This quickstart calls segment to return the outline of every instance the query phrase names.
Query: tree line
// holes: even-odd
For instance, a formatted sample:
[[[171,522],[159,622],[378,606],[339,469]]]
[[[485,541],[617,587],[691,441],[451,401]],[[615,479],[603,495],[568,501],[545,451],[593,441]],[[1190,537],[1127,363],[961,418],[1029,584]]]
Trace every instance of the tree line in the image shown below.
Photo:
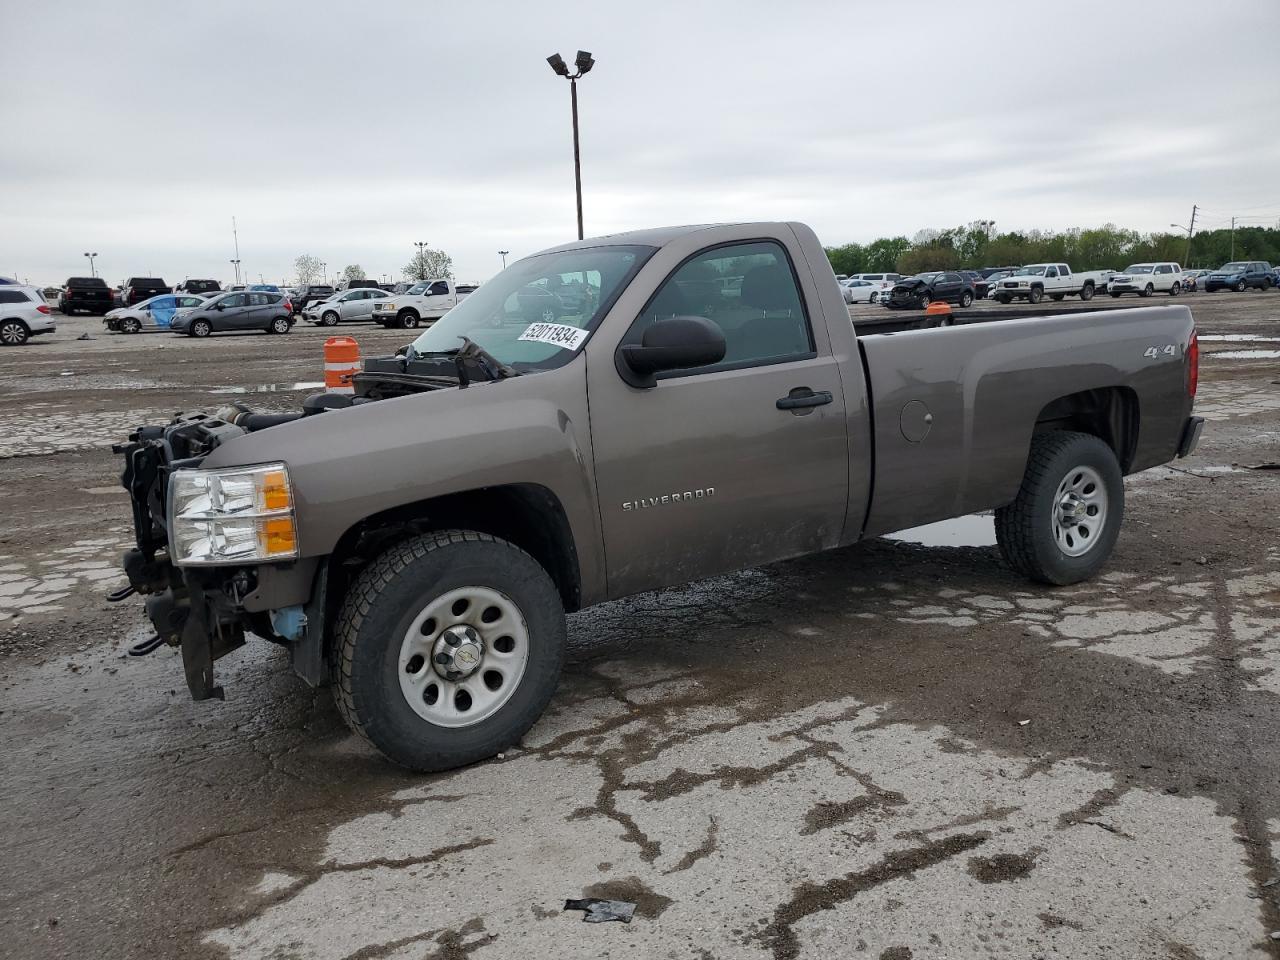
[[[1280,228],[1252,226],[1197,232],[1191,239],[1189,257],[1187,235],[1175,233],[1142,233],[1109,224],[1100,227],[1059,231],[993,232],[980,222],[945,230],[921,230],[913,237],[881,238],[867,244],[852,243],[825,248],[834,271],[839,274],[895,271],[907,275],[924,271],[1022,265],[1040,262],[1066,262],[1076,270],[1121,269],[1131,263],[1151,261],[1174,261],[1186,268],[1216,268],[1231,260],[1264,260],[1280,266]]]

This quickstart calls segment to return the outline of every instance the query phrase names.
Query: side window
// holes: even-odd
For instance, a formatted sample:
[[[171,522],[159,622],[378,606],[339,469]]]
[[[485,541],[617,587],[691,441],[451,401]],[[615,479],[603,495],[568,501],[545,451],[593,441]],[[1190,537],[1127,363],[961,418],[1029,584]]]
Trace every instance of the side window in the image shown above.
[[[19,291],[4,290],[0,289],[0,303],[27,303],[27,297],[23,292]]]
[[[719,365],[697,368],[694,375],[726,368],[800,359],[814,355],[813,340],[791,264],[785,250],[774,241],[760,241],[713,248],[697,255],[681,266],[664,282],[624,338],[624,343],[639,343],[646,328],[658,320],[681,315],[698,315],[715,323],[725,335],[727,353]]]
[[[221,301],[223,306],[229,308],[242,307],[246,305],[247,301],[247,296],[243,293],[236,293]]]
[[[439,295],[447,295],[449,291],[447,282],[443,281],[437,281],[431,285],[428,291],[428,295],[436,296]]]
[[[1045,276],[1048,278],[1056,278],[1058,275],[1058,270],[1056,266],[1051,266],[1046,269]]]
[[[249,303],[253,306],[266,306],[269,302],[267,295],[263,293],[258,293],[256,292],[249,295]]]

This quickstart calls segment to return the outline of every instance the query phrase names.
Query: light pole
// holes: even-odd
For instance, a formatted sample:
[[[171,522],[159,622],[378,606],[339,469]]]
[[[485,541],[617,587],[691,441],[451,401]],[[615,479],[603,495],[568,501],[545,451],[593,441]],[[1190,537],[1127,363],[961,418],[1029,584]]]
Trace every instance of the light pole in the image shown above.
[[[325,284],[327,285],[328,281],[327,276],[327,262],[321,261],[322,272]]]
[[[95,252],[91,253],[85,251],[84,256],[89,260],[91,271],[91,277],[96,277],[96,270],[94,264],[94,260],[99,254]]]
[[[1198,210],[1198,205],[1193,205],[1190,226],[1183,226],[1179,224],[1170,224],[1170,226],[1176,229],[1187,232],[1188,236],[1186,252],[1182,266],[1189,266],[1191,249],[1192,235],[1194,230],[1194,226]]]
[[[235,281],[237,285],[241,285],[241,279],[240,268],[241,260],[237,258],[229,261],[234,267],[235,271]]]
[[[576,86],[577,80],[590,71],[595,62],[590,52],[579,50],[575,60],[576,73],[571,74],[562,57],[557,53],[547,58],[548,63],[556,74],[569,80],[571,85],[571,98],[577,216],[578,238],[583,239],[583,219],[578,112]]]
[[[502,259],[503,270],[505,270],[506,266],[506,258],[510,251],[504,250],[497,251]]]
[[[417,264],[418,280],[421,281],[428,279],[425,275],[425,256],[424,252],[428,245],[428,242],[415,242],[414,244],[418,251]]]

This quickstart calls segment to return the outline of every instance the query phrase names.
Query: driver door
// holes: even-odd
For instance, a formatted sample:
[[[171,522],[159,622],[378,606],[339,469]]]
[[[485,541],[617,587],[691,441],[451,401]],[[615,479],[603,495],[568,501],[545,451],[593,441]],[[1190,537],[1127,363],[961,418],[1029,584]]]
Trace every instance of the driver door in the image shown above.
[[[248,328],[251,322],[251,308],[249,304],[249,295],[243,291],[231,295],[219,303],[223,308],[218,313],[216,321],[217,329],[228,330],[243,330]]]

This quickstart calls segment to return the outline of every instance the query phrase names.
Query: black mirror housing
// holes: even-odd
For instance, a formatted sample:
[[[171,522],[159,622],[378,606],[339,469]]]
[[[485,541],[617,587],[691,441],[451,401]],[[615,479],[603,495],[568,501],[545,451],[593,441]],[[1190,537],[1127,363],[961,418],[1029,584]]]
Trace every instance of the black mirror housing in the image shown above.
[[[725,338],[720,328],[709,320],[699,316],[676,316],[656,321],[645,330],[640,344],[626,344],[620,348],[616,365],[623,380],[635,387],[646,388],[656,386],[656,374],[671,370],[695,368],[714,364],[723,360],[726,350]]]

